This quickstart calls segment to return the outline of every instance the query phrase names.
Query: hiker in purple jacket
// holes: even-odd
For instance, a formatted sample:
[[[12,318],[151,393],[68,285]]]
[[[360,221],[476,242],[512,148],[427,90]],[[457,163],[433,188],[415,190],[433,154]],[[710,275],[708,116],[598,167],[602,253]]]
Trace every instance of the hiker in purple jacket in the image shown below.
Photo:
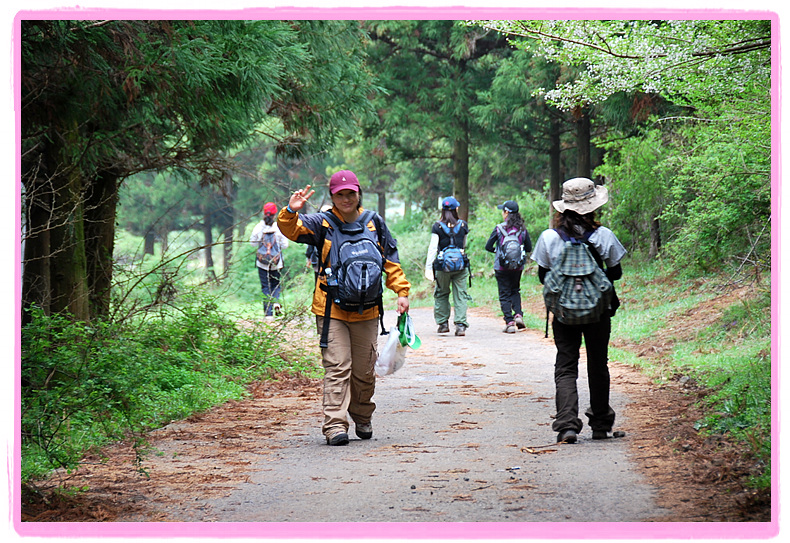
[[[519,206],[515,201],[509,200],[498,206],[503,215],[503,222],[496,226],[490,236],[485,247],[487,251],[495,253],[494,272],[497,282],[500,305],[505,323],[504,333],[515,333],[517,328],[524,329],[523,314],[521,305],[520,282],[527,256],[532,248],[530,237],[524,225],[523,219],[519,213]]]

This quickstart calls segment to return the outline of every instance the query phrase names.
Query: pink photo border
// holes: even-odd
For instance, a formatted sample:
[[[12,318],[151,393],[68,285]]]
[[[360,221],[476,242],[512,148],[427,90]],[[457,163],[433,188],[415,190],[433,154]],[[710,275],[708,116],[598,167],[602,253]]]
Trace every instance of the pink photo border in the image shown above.
[[[416,539],[461,540],[536,539],[768,539],[779,534],[779,445],[779,316],[781,152],[780,53],[779,17],[775,12],[722,9],[584,8],[488,8],[456,6],[426,8],[408,7],[317,8],[301,7],[247,8],[235,10],[168,10],[109,8],[68,8],[45,11],[19,11],[13,22],[13,81],[16,140],[16,180],[15,224],[19,228],[21,217],[20,164],[20,75],[19,56],[21,20],[34,19],[296,19],[349,19],[372,20],[405,19],[599,19],[764,19],[772,22],[772,242],[772,434],[774,438],[772,453],[772,521],[763,523],[562,523],[561,537],[556,523],[366,523],[362,532],[357,523],[55,523],[22,522],[19,487],[20,443],[14,438],[13,464],[7,466],[10,494],[10,512],[16,533],[23,537],[102,538],[184,538],[327,539],[326,533],[343,534],[342,539]],[[21,355],[19,334],[21,305],[20,244],[15,242],[15,376],[19,375]],[[14,411],[14,435],[19,437],[20,384],[15,378]]]

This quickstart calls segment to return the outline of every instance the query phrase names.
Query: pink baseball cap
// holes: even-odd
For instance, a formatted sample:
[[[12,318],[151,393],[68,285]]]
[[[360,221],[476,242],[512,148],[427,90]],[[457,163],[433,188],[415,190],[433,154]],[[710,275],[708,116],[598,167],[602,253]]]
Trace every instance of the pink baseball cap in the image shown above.
[[[276,205],[272,202],[268,202],[264,205],[263,210],[264,214],[268,214],[272,215],[277,213],[278,210]]]
[[[356,176],[351,170],[341,170],[332,175],[330,179],[329,186],[330,193],[333,194],[345,189],[350,189],[360,193],[360,186]]]

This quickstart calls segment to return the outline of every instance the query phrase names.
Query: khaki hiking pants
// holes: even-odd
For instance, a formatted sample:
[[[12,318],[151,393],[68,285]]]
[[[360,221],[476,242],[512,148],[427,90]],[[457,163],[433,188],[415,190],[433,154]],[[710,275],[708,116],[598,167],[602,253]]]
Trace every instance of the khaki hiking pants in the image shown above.
[[[374,367],[377,357],[378,319],[355,322],[348,322],[330,318],[328,337],[328,347],[322,349],[323,364],[325,371],[323,401],[324,422],[321,430],[326,436],[329,431],[340,428],[347,433],[349,426],[348,416],[357,424],[369,423],[376,406],[372,399],[375,388],[375,376]],[[320,335],[325,317],[317,316],[317,328]]]

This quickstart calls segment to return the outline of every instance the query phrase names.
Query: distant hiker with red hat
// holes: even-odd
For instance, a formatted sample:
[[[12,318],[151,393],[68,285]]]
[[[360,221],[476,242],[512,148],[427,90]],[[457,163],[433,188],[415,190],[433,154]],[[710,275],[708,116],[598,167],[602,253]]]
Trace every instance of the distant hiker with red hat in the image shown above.
[[[442,199],[440,219],[433,224],[425,266],[425,278],[435,282],[434,297],[434,317],[438,328],[437,333],[446,333],[450,331],[449,322],[451,310],[450,303],[451,291],[453,297],[455,336],[464,336],[469,325],[467,319],[468,296],[467,285],[470,279],[469,261],[465,253],[466,239],[469,231],[468,224],[459,218],[457,210],[460,205],[457,199],[450,196]]]
[[[256,266],[258,271],[264,302],[264,313],[267,320],[272,320],[275,315],[280,315],[282,310],[280,305],[281,285],[281,272],[284,266],[282,251],[289,246],[289,241],[280,231],[275,221],[278,210],[277,206],[272,202],[267,202],[263,207],[263,218],[254,228],[250,238],[250,243],[256,247]]]

